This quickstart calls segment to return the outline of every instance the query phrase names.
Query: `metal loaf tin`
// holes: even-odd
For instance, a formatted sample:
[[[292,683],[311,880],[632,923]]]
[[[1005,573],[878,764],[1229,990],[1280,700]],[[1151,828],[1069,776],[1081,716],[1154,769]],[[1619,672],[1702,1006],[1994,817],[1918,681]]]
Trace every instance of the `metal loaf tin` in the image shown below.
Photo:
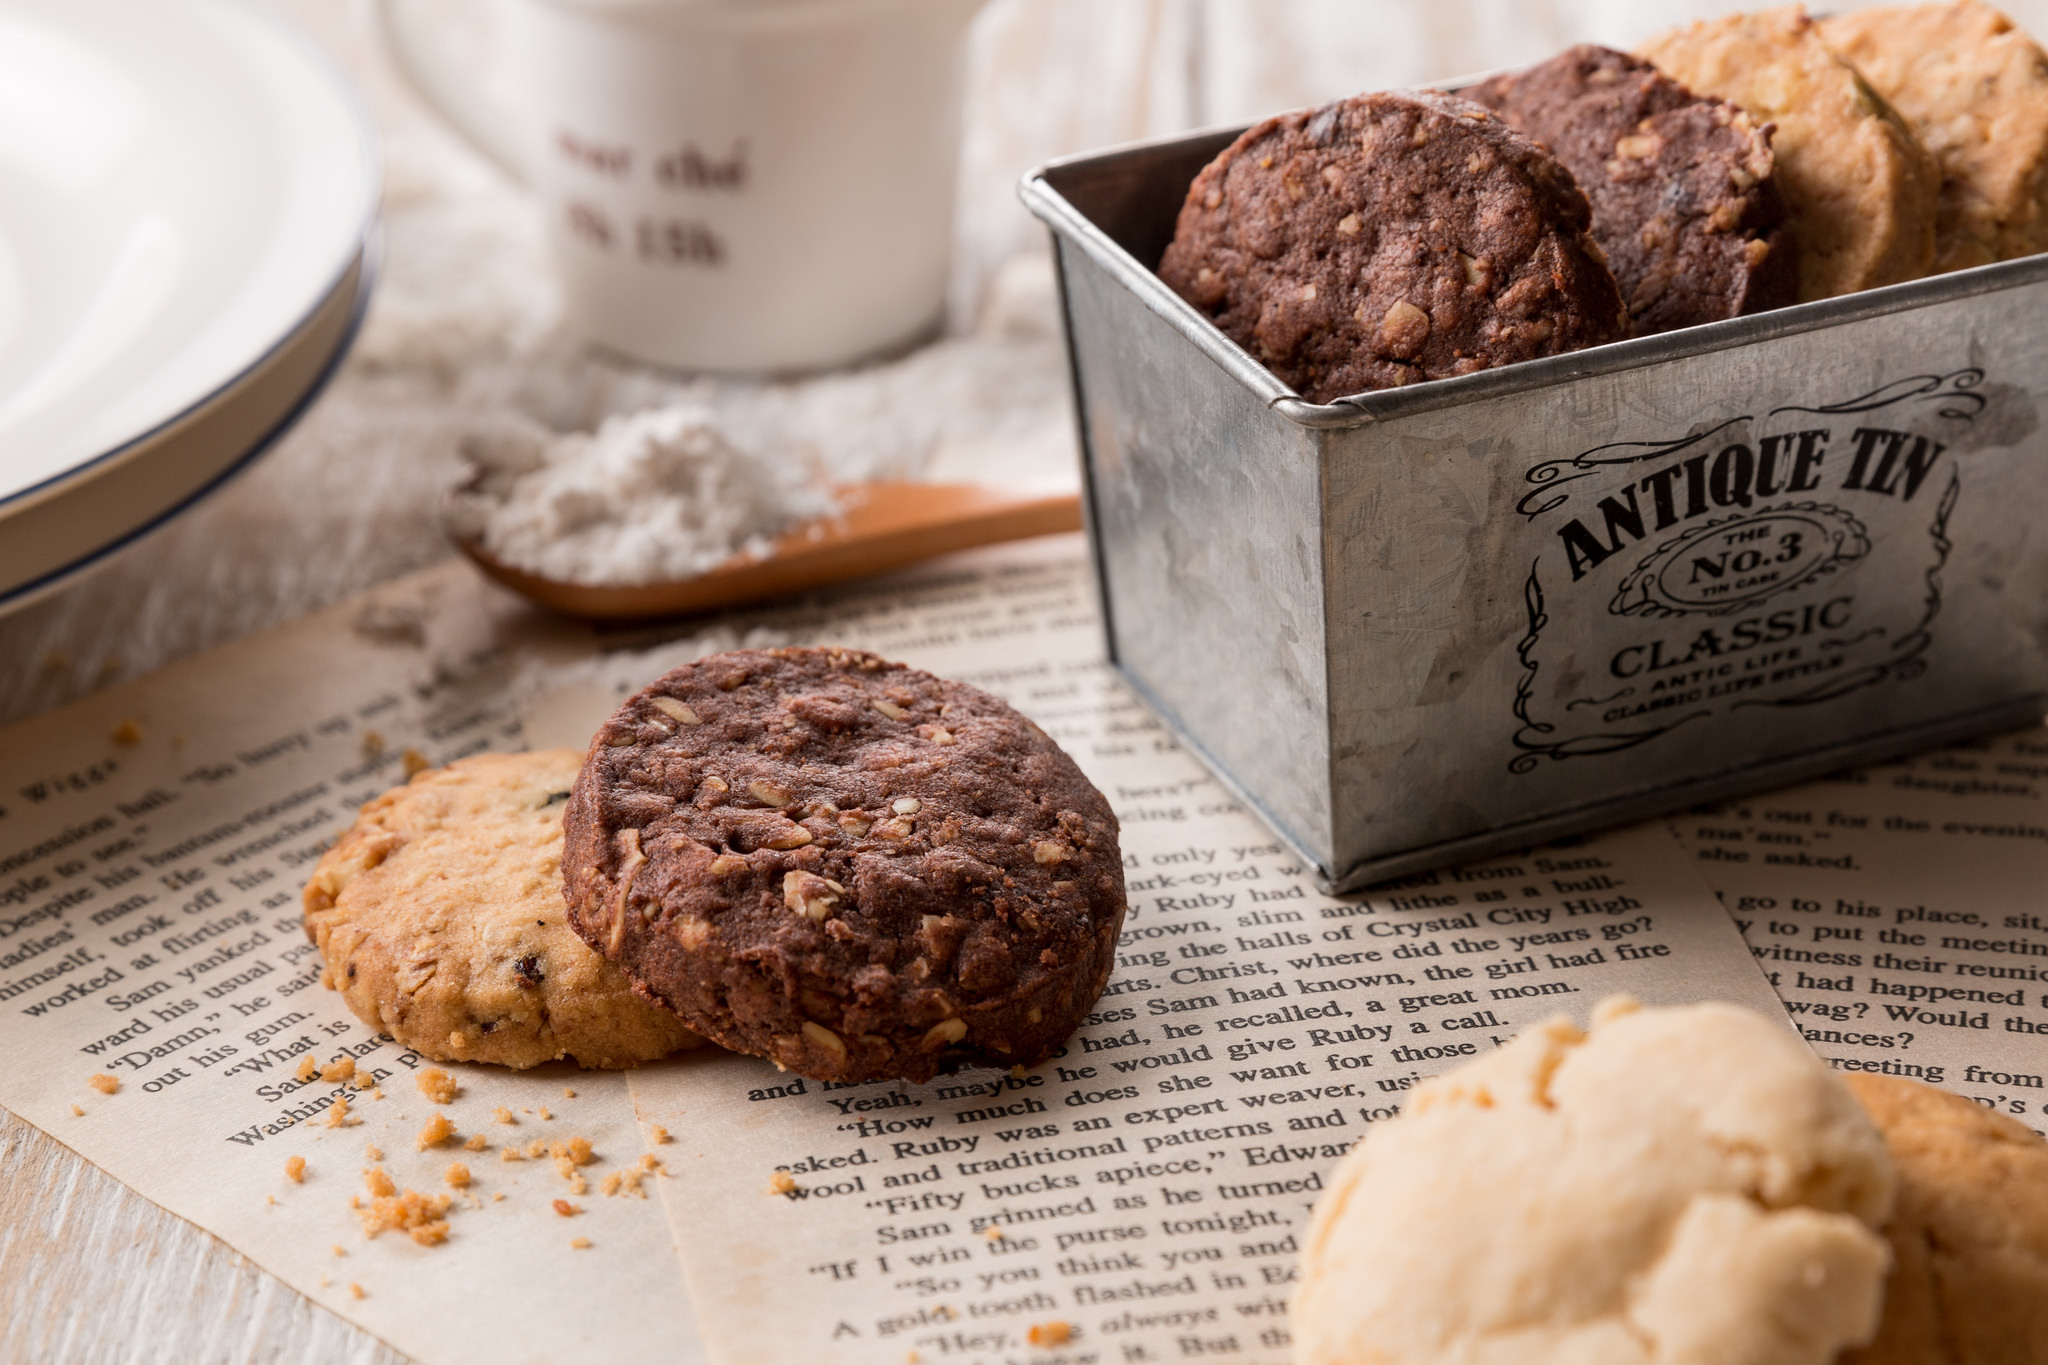
[[[2048,258],[2036,257],[1324,405],[1305,403],[1154,276],[1191,177],[1236,135],[1206,133],[1050,163],[1024,180],[1023,199],[1054,231],[1082,439],[1088,515],[1113,663],[1185,741],[1337,889],[1825,772],[1977,732],[2040,722],[2048,703],[2048,451]],[[1825,843],[1810,842],[1784,858],[1826,858]]]

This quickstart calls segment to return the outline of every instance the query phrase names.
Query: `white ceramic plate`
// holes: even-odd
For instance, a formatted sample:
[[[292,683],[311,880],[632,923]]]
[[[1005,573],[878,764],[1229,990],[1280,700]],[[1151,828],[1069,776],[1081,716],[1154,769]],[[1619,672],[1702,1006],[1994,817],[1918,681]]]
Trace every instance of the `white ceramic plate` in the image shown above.
[[[0,0],[0,607],[24,601],[192,503],[258,451],[298,412],[345,349],[370,276],[366,244],[374,217],[377,173],[373,134],[345,79],[312,42],[254,0]]]

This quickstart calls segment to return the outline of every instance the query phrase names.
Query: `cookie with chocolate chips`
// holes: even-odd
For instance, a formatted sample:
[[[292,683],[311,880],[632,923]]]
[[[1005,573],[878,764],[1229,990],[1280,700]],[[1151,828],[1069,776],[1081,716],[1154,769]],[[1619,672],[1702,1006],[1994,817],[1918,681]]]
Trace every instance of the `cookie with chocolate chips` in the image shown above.
[[[319,860],[303,893],[304,926],[322,954],[324,985],[339,991],[361,1022],[434,1060],[494,1063],[522,1069],[567,1056],[588,1067],[629,1067],[702,1042],[671,1014],[639,997],[623,974],[589,949],[567,924],[561,897],[564,808],[582,755],[559,749],[523,754],[483,754],[422,773],[362,806],[354,823]]]
[[[1569,169],[1592,204],[1592,233],[1604,250],[1638,334],[1650,334],[1790,305],[1797,301],[1798,275],[1785,203],[1775,181],[1770,126],[1724,100],[1696,95],[1643,60],[1602,46],[1580,45],[1525,71],[1495,77],[1460,93],[1491,108],[1549,149]]]
[[[1488,109],[1438,91],[1369,94],[1267,120],[1244,133],[1195,178],[1158,271],[1162,279],[1306,399],[1315,402],[1562,353],[1621,339],[1628,329],[1622,298],[1588,229],[1588,201],[1558,160]]]
[[[1053,1053],[1082,1020],[1106,984],[1126,907],[1117,822],[1106,801],[1051,738],[997,697],[855,651],[794,649],[717,654],[673,671],[626,702],[597,734],[569,801],[564,869],[571,920],[584,939],[697,1032],[817,1080],[924,1079],[961,1065],[1033,1065]]]

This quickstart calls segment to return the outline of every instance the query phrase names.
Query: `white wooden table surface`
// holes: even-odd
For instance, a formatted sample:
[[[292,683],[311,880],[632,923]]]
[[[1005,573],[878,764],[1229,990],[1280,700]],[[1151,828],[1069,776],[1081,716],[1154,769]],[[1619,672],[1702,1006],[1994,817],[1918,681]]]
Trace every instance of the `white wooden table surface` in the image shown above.
[[[658,398],[667,382],[595,365],[560,333],[538,225],[521,193],[444,133],[398,85],[375,51],[361,0],[275,0],[327,42],[362,84],[386,143],[385,273],[356,352],[307,418],[249,473],[94,576],[0,621],[0,722],[22,718],[327,603],[448,554],[432,515],[438,493],[456,474],[459,437],[494,410],[515,403],[562,425],[578,425],[623,400]],[[1740,8],[1726,0],[1437,0],[1424,6],[1387,0],[993,0],[974,37],[954,279],[955,325],[970,322],[998,263],[1020,251],[1043,249],[1041,232],[1014,201],[1015,177],[1048,156],[1209,123],[1236,121],[1342,94],[1538,59],[1576,40],[1628,43],[1672,21]],[[0,1110],[0,1361],[399,1361],[387,1347],[249,1264],[208,1234],[158,1209],[40,1132]],[[448,19],[488,30],[494,6],[484,0],[446,0]],[[2035,32],[2048,32],[2048,0],[2009,6]]]

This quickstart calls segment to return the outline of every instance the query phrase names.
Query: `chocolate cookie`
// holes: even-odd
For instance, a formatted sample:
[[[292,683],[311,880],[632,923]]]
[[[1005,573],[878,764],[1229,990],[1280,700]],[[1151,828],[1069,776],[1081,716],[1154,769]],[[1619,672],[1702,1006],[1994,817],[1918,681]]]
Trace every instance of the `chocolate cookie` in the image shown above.
[[[572,923],[642,989],[710,1038],[816,1079],[849,1082],[892,1077],[920,1081],[960,1064],[1034,1065],[1056,1050],[1098,998],[1110,970],[1126,906],[1116,820],[1105,800],[1053,740],[995,696],[856,651],[790,649],[719,654],[675,670],[626,702],[597,734],[568,804],[565,879]]]
[[[1526,71],[1494,78],[1459,93],[1500,113],[1510,124],[1540,141],[1569,169],[1592,204],[1591,232],[1604,251],[1638,334],[1650,334],[1789,305],[1797,300],[1797,272],[1785,206],[1773,177],[1772,124],[1760,125],[1739,107],[1719,99],[1697,96],[1643,60],[1601,46],[1581,45]]]
[[[1701,21],[1650,40],[1640,54],[1692,90],[1732,100],[1758,119],[1772,121],[1778,183],[1797,225],[1801,301],[1810,301],[1922,277],[1933,265],[1940,174],[1935,162],[1895,109],[1824,43],[1817,25],[1797,6]]]
[[[1936,219],[1936,273],[2048,251],[2048,55],[1998,10],[1974,0],[1840,13],[1819,21],[1822,35],[1903,115],[1940,166],[1942,181]]]
[[[670,1013],[638,997],[624,976],[587,947],[567,925],[561,902],[562,811],[581,759],[573,749],[510,755],[478,755],[427,772],[363,805],[355,822],[319,860],[303,893],[304,922],[324,961],[323,979],[364,1023],[433,1060],[495,1063],[522,1069],[568,1056],[588,1067],[628,1067],[701,1042]]]
[[[1195,177],[1159,271],[1162,279],[1311,402],[1453,375],[1613,341],[1627,332],[1622,299],[1587,229],[1590,209],[1569,173],[1543,149],[1484,108],[1440,92],[1374,93],[1267,120],[1246,132]]]

